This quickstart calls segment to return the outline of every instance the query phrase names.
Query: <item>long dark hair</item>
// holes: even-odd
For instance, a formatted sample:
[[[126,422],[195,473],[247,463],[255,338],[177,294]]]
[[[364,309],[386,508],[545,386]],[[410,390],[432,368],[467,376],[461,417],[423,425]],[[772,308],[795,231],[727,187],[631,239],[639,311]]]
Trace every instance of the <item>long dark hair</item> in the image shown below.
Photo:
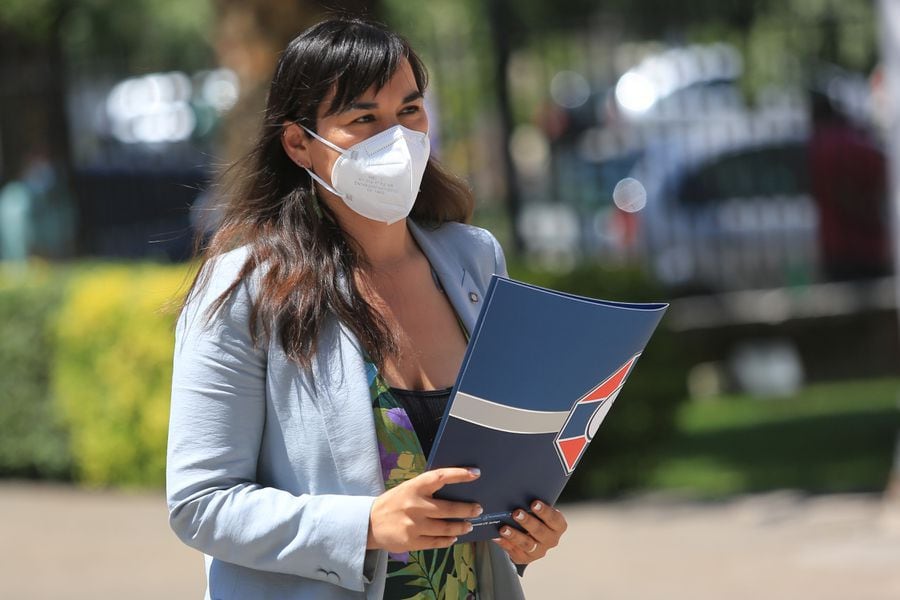
[[[316,132],[316,111],[332,89],[335,94],[325,114],[335,114],[345,109],[373,85],[379,91],[391,78],[404,59],[408,60],[420,91],[427,86],[427,70],[405,40],[376,22],[340,18],[321,22],[295,37],[280,57],[270,89],[262,129],[254,147],[222,185],[227,197],[220,226],[202,253],[203,263],[240,246],[248,247],[248,256],[235,281],[211,306],[209,315],[220,309],[237,287],[259,267],[261,271],[259,292],[252,300],[249,327],[255,345],[262,336],[277,335],[287,356],[299,365],[308,368],[316,350],[318,337],[327,318],[336,317],[357,336],[371,360],[382,366],[385,358],[397,352],[397,341],[378,312],[365,301],[356,284],[354,273],[365,261],[354,241],[341,229],[325,204],[317,200],[311,178],[286,155],[280,141],[284,122],[295,121]],[[436,161],[430,159],[411,216],[422,225],[435,227],[450,221],[468,222],[474,205],[468,185],[443,170]],[[206,284],[210,270],[201,268],[189,293]]]

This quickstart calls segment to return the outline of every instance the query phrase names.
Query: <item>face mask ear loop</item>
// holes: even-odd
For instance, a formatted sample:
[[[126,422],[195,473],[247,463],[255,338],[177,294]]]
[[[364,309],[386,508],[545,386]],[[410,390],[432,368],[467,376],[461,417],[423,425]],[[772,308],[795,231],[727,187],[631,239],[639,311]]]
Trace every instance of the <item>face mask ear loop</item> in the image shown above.
[[[339,197],[343,198],[344,196],[333,187],[318,176],[309,168],[305,167],[301,167],[310,175],[310,177],[322,185],[325,189]],[[296,124],[316,139],[343,155],[346,151],[318,135],[300,123],[295,121]]]
[[[343,155],[347,153],[347,150],[343,149],[322,137],[317,134],[299,123],[297,123],[299,126],[316,139],[322,143],[338,152]]]
[[[320,184],[327,190],[332,193],[341,198],[344,198],[344,195],[339,192],[329,184],[322,179],[318,176],[309,168],[303,167],[304,169],[310,176],[312,178]]]

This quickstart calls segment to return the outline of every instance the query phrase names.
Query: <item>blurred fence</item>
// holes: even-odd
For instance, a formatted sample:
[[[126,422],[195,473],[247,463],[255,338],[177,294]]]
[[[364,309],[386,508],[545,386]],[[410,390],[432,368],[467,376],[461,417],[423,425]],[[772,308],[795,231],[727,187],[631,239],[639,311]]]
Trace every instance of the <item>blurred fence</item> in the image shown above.
[[[485,224],[502,230],[503,198],[520,199],[510,212],[528,256],[560,266],[585,258],[642,265],[674,295],[778,287],[889,274],[884,162],[878,137],[879,78],[869,79],[878,58],[874,18],[860,2],[836,4],[826,13],[746,2],[745,20],[716,24],[700,12],[714,10],[707,2],[680,8],[672,25],[651,30],[642,23],[666,21],[655,14],[639,19],[624,4],[606,3],[574,20],[527,26],[516,18],[496,19],[479,3],[434,2],[413,11],[391,1],[392,12],[415,19],[406,32],[433,68],[433,93],[429,97],[436,154],[473,182]],[[0,93],[7,111],[0,115],[1,184],[20,177],[29,157],[14,144],[29,139],[56,139],[65,152],[48,151],[71,194],[78,253],[110,256],[184,258],[191,234],[189,211],[217,161],[215,139],[219,116],[233,106],[239,92],[234,74],[218,70],[131,75],[111,56],[90,64],[69,64],[54,54],[24,54],[16,61],[4,59]],[[500,55],[508,57],[503,95],[495,68]],[[813,92],[840,121],[814,111]],[[515,177],[505,178],[504,144],[508,144]],[[58,139],[51,136],[54,122],[67,122]],[[513,124],[509,140],[504,139],[507,121]],[[498,110],[494,97],[509,97]],[[31,122],[51,124],[39,132]]]
[[[634,266],[650,274],[672,306],[665,323],[679,332],[679,344],[692,362],[690,381],[714,380],[710,389],[744,389],[759,393],[785,393],[803,382],[897,374],[900,359],[892,268],[883,142],[886,92],[881,82],[876,24],[870,5],[858,2],[834,3],[822,13],[792,5],[743,2],[745,20],[713,23],[699,12],[714,9],[707,2],[658,8],[675,19],[645,13],[646,22],[664,23],[652,31],[621,5],[573,20],[526,26],[509,19],[508,106],[514,125],[508,142],[515,169],[514,180],[504,180],[502,127],[494,94],[497,39],[483,22],[468,23],[441,3],[429,4],[427,25],[406,31],[431,66],[438,155],[473,183],[480,209],[475,218],[501,235],[509,252],[513,236],[498,225],[509,185],[514,185],[522,206],[506,213],[524,243],[525,259],[563,270],[583,260]],[[785,375],[779,384],[771,368]]]
[[[0,177],[0,251],[11,245],[23,247],[0,252],[0,258],[16,258],[30,254],[53,258],[81,256],[183,260],[189,256],[198,216],[190,211],[210,181],[217,163],[223,162],[215,142],[221,116],[233,104],[238,93],[234,74],[224,69],[208,69],[192,72],[171,71],[134,76],[122,62],[109,58],[60,66],[39,55],[20,61],[0,60],[3,78],[0,82],[0,100],[5,108],[0,117]]]
[[[885,164],[878,129],[878,77],[869,79],[878,59],[874,20],[814,20],[800,14],[747,31],[728,30],[692,36],[685,30],[664,41],[643,36],[623,24],[621,16],[607,11],[571,24],[509,32],[512,48],[507,75],[515,127],[509,143],[517,173],[515,183],[522,205],[516,224],[529,255],[558,265],[585,258],[630,262],[642,265],[676,295],[802,285],[831,280],[882,276],[890,273]],[[436,25],[431,35],[421,35],[435,71],[443,156],[469,175],[486,207],[503,194],[502,172],[496,126],[486,127],[480,100],[453,76],[463,71],[490,79],[491,52],[460,52],[467,43],[465,31],[452,33]],[[490,34],[475,29],[469,36]]]

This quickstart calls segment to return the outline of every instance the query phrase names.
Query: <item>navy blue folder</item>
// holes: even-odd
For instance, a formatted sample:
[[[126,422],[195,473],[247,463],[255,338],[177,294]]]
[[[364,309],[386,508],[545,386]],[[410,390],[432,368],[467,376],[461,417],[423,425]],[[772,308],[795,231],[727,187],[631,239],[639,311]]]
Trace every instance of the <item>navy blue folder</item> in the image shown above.
[[[555,503],[667,308],[665,303],[633,304],[590,299],[493,276],[429,458],[427,469],[456,466],[481,468],[481,477],[473,482],[447,486],[434,495],[440,498],[480,503],[485,512],[473,522],[474,531],[458,539],[462,542],[496,538],[503,523],[514,525],[510,511],[528,507],[535,499]]]

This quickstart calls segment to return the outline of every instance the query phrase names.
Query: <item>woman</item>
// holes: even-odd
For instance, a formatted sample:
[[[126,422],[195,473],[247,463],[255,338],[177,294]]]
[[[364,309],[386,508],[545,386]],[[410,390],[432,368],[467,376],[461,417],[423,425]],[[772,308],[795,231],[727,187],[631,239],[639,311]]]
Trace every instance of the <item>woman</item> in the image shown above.
[[[167,484],[171,525],[182,540],[206,554],[210,598],[521,598],[516,567],[538,559],[557,543],[567,524],[558,510],[539,502],[516,513],[524,532],[505,527],[494,543],[454,544],[482,509],[474,504],[437,500],[431,496],[442,487],[478,478],[477,469],[449,468],[424,472],[425,459],[492,273],[506,274],[502,251],[490,233],[464,224],[473,209],[470,192],[429,158],[428,119],[423,106],[426,71],[406,42],[378,25],[354,20],[333,20],[316,25],[292,41],[280,59],[271,85],[262,133],[249,159],[250,169],[210,244],[177,326]]]

